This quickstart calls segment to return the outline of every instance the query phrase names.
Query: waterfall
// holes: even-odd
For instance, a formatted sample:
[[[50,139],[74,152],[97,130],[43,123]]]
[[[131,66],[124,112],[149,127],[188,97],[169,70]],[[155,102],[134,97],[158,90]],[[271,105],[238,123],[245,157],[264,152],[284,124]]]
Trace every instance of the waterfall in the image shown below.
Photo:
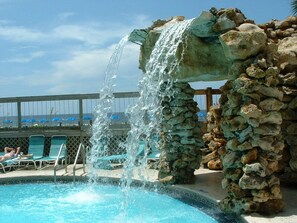
[[[131,129],[128,134],[126,145],[126,149],[129,157],[124,166],[124,170],[122,180],[122,186],[124,193],[128,194],[133,175],[136,167],[134,163],[138,163],[136,171],[141,179],[145,181],[144,176],[140,174],[144,172],[146,165],[146,158],[149,152],[149,148],[153,143],[157,143],[153,139],[155,135],[159,135],[159,126],[161,119],[161,109],[162,109],[160,97],[162,91],[170,95],[170,85],[173,81],[170,75],[178,69],[179,61],[176,56],[177,48],[182,42],[182,38],[191,21],[185,21],[176,23],[169,27],[164,28],[154,47],[149,60],[146,65],[145,70],[146,71],[139,83],[139,88],[140,96],[135,106],[128,111],[130,119]],[[143,157],[137,157],[138,148],[141,141],[145,143],[146,145],[145,153]],[[123,210],[128,205],[129,204],[124,204]]]
[[[98,157],[101,157],[107,155],[109,142],[112,136],[112,132],[110,128],[109,128],[111,120],[110,121],[109,115],[112,111],[112,108],[114,100],[114,90],[115,82],[117,75],[118,69],[122,54],[124,48],[128,40],[128,36],[124,36],[117,45],[110,59],[105,73],[105,77],[102,89],[100,91],[100,96],[98,105],[95,107],[94,116],[94,121],[92,127],[92,134],[91,141],[92,147],[88,156],[88,165],[90,181],[95,181],[97,178],[97,170],[94,169],[94,165],[96,164]]]
[[[158,40],[155,45],[148,62],[147,62],[143,76],[139,83],[139,90],[140,96],[135,106],[129,108],[127,116],[130,117],[130,122],[131,128],[128,134],[126,142],[124,146],[127,152],[128,158],[124,164],[123,173],[121,180],[121,184],[124,197],[121,210],[122,219],[124,219],[129,201],[129,194],[130,188],[134,174],[135,168],[140,178],[145,184],[146,180],[143,174],[146,167],[146,159],[150,148],[156,141],[152,139],[160,134],[159,126],[161,122],[161,109],[162,111],[161,100],[162,94],[171,95],[171,85],[173,81],[170,75],[178,69],[179,60],[176,56],[177,49],[182,42],[183,35],[185,35],[185,31],[191,22],[191,20],[176,23],[163,29]],[[97,169],[101,167],[98,158],[107,155],[109,141],[112,135],[110,128],[109,130],[110,120],[107,115],[112,112],[114,82],[116,75],[120,58],[125,44],[128,38],[126,37],[121,40],[111,58],[106,73],[104,85],[100,93],[100,99],[98,105],[95,110],[95,119],[93,124],[91,141],[92,145],[91,152],[89,156],[89,175],[92,182],[97,181]],[[137,156],[140,142],[145,144],[145,150],[141,157]]]

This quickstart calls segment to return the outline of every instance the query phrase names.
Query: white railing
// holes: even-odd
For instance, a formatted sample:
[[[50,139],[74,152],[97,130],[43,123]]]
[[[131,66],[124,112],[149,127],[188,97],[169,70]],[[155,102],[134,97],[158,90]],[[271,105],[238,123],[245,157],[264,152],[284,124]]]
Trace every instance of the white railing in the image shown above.
[[[79,94],[61,95],[43,96],[21,97],[0,98],[0,127],[7,129],[21,129],[35,127],[59,127],[76,127],[80,128],[85,125],[92,125],[94,108],[98,105],[100,95],[97,92],[92,94]],[[114,93],[115,98],[111,114],[112,123],[121,125],[128,124],[125,116],[125,112],[128,107],[135,105],[136,101],[139,96],[139,92],[123,92],[119,93]],[[201,111],[208,111],[210,106],[214,104],[217,104],[220,96],[220,90],[208,88],[206,89],[196,90],[194,99],[196,100]]]
[[[75,159],[73,165],[73,181],[75,184],[76,176],[76,172],[77,168],[76,167],[79,156],[82,155],[82,163],[83,173],[86,173],[85,167],[86,161],[86,149],[85,147],[81,142],[77,151]]]

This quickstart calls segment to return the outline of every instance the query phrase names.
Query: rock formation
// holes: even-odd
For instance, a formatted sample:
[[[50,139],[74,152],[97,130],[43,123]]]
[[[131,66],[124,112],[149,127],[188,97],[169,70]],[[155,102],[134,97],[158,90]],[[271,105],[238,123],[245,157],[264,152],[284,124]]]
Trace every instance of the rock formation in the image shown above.
[[[200,150],[204,145],[201,134],[202,134],[201,127],[198,122],[197,112],[199,111],[197,104],[193,99],[195,90],[187,83],[178,82],[173,84],[170,88],[171,93],[165,94],[162,99],[162,111],[163,119],[161,125],[161,133],[162,131],[160,147],[161,153],[160,162],[159,181],[166,183],[192,183],[194,170],[200,168],[201,156],[201,152]],[[164,92],[167,88],[163,88]]]
[[[229,80],[222,88],[222,95],[220,101],[221,116],[220,127],[226,139],[226,146],[221,151],[224,176],[222,185],[229,195],[221,201],[221,208],[227,212],[246,213],[254,212],[265,213],[275,213],[283,210],[283,204],[279,176],[293,176],[296,180],[297,166],[297,142],[296,138],[297,120],[297,68],[297,17],[289,17],[283,21],[273,20],[265,24],[257,25],[251,20],[247,19],[239,9],[223,9],[217,10],[213,8],[208,12],[204,12],[198,17],[192,20],[190,25],[184,34],[175,55],[179,62],[175,69],[171,70],[171,77],[178,82],[201,81]],[[183,113],[187,114],[188,110],[195,114],[194,107],[185,107],[187,103],[194,104],[183,97],[184,93],[180,90],[181,96],[176,94],[170,98],[163,97],[163,111],[164,121],[161,128],[164,133],[162,150],[163,157],[160,164],[164,168],[160,173],[160,179],[173,183],[189,181],[182,177],[189,174],[193,169],[198,167],[199,153],[196,148],[200,146],[201,139],[195,129],[195,123],[185,122],[185,116],[180,116],[175,101],[183,107]],[[185,18],[177,17],[169,20],[160,20],[154,23],[150,28],[134,31],[131,40],[141,44],[140,67],[145,73],[145,66],[150,57],[153,48],[161,32],[168,26],[173,25]],[[214,132],[210,132],[209,136],[204,136],[209,146],[214,146],[211,142]],[[191,147],[192,143],[197,143],[197,147]],[[187,134],[192,134],[189,141]],[[217,131],[215,128],[208,128],[213,131]]]
[[[228,197],[223,200],[221,204],[223,209],[229,212],[245,213],[250,212],[259,211],[268,203],[279,203],[278,212],[283,208],[282,197],[280,190],[280,182],[276,175],[279,167],[278,164],[282,156],[284,145],[280,124],[282,123],[282,117],[280,111],[284,105],[282,102],[283,94],[277,87],[279,70],[263,58],[259,57],[236,79],[228,82],[221,90],[225,93],[220,99],[222,114],[221,127],[227,140],[226,148],[228,152],[223,156],[224,178],[222,184],[223,188],[228,191]],[[265,61],[267,64],[264,68],[261,63]]]
[[[277,21],[273,20],[265,24],[259,25],[264,30],[268,37],[271,45],[276,53],[272,59],[279,70],[278,78],[279,82],[277,86],[279,90],[283,93],[283,97],[282,102],[284,105],[280,111],[282,116],[282,121],[281,125],[282,133],[284,138],[285,146],[282,159],[280,163],[280,176],[283,181],[297,183],[297,142],[296,137],[297,113],[297,75],[296,77],[297,68],[297,17],[289,17],[282,21]]]
[[[202,164],[204,164],[208,168],[212,170],[220,170],[223,168],[222,163],[221,157],[226,151],[225,147],[226,143],[226,140],[220,126],[221,116],[221,109],[219,105],[216,105],[211,107],[209,112],[207,114],[207,132],[203,135],[203,139],[207,147],[203,149],[202,160]]]

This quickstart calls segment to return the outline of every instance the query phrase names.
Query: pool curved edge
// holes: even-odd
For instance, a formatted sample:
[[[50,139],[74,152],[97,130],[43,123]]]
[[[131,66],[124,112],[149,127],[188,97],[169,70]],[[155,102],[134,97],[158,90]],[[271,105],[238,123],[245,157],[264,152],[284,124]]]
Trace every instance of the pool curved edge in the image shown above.
[[[151,191],[156,191],[161,194],[165,194],[182,201],[192,206],[197,207],[202,204],[204,205],[203,212],[212,216],[216,219],[220,219],[219,223],[248,223],[242,216],[226,214],[221,211],[218,204],[219,201],[213,198],[198,191],[187,188],[180,185],[164,185],[157,181],[151,182],[152,181],[143,182],[139,180],[133,180],[131,186],[132,187],[141,187]],[[0,185],[11,184],[25,183],[40,182],[54,182],[54,178],[49,176],[42,176],[17,176],[5,178],[0,178]],[[112,177],[103,177],[98,179],[98,183],[107,184],[120,185],[121,179]],[[73,176],[58,176],[57,181],[58,183],[62,182],[69,183],[73,182]],[[76,176],[76,182],[88,182],[89,178],[86,176]]]

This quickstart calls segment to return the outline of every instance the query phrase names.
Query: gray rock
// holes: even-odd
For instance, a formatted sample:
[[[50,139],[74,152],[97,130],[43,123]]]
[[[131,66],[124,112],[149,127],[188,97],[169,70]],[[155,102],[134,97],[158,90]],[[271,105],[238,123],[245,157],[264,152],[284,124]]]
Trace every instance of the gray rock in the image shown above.
[[[239,184],[240,188],[245,189],[263,189],[268,186],[268,184],[265,180],[265,178],[257,176],[244,174],[241,178],[240,177]]]
[[[188,28],[189,31],[194,35],[198,37],[210,37],[219,35],[217,33],[213,31],[213,25],[215,24],[216,20],[216,16],[209,12],[204,11],[200,14],[201,15],[193,20]]]

